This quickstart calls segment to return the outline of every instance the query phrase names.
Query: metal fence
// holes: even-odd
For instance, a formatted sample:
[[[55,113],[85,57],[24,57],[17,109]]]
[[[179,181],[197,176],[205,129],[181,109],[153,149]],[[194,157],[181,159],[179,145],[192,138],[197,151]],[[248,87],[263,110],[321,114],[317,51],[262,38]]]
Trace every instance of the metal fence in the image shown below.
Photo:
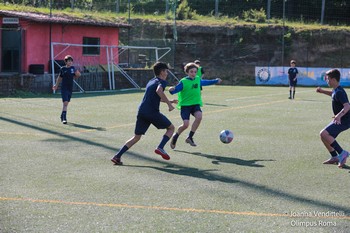
[[[132,46],[172,47],[172,51],[165,59],[180,77],[183,73],[182,67],[184,63],[200,59],[208,78],[221,77],[225,79],[225,84],[254,84],[255,66],[288,66],[291,59],[297,60],[297,67],[327,67],[346,68],[350,67],[350,32],[346,30],[334,32],[324,29],[306,30],[302,32],[298,32],[292,28],[279,26],[262,28],[254,27],[240,28],[220,27],[206,31],[197,31],[182,29],[180,25],[167,25],[168,29],[163,27],[147,27],[140,22],[130,21],[133,26],[130,32],[120,30],[120,44]],[[294,1],[271,1],[270,10],[271,25],[276,18],[282,19],[284,14],[285,20],[305,22],[321,22],[322,0],[318,0],[314,7],[309,7],[309,2],[304,0],[305,4],[293,5]],[[120,0],[110,4],[96,1],[97,7],[114,12],[130,12],[130,19],[133,20],[133,14],[140,13],[151,13],[158,14],[167,10],[171,11],[172,4],[167,5],[165,0],[153,1],[154,5],[136,5],[144,1],[132,0]],[[328,0],[324,7],[324,24],[350,24],[349,18],[350,16],[349,7],[339,4],[337,9],[335,4],[328,5]],[[188,0],[190,7],[199,13],[215,15],[216,0],[194,1]],[[242,12],[246,10],[242,4],[243,0],[220,1],[217,9],[220,15],[225,15],[225,8],[238,8],[236,12]],[[256,1],[256,9],[267,9],[267,1]],[[330,14],[335,11],[346,13],[341,14]],[[60,1],[54,1],[56,5]],[[263,30],[271,30],[269,33]]]
[[[262,10],[266,16],[266,20],[283,19],[291,21],[298,21],[304,23],[316,23],[338,25],[350,25],[350,4],[340,0],[338,4],[332,1],[318,0],[311,1],[275,0],[270,0],[250,1],[248,5],[244,0],[205,0],[188,0],[188,4],[192,11],[196,11],[196,13],[202,15],[223,16],[244,18],[245,13],[251,10]],[[96,8],[110,11],[123,12],[127,12],[131,11],[131,18],[133,13],[144,14],[152,14],[167,13],[172,11],[179,6],[177,2],[170,0],[154,0],[147,4],[142,4],[141,1],[135,0],[118,0],[113,4],[98,2],[95,6]]]
[[[343,0],[337,1],[315,0],[304,1],[302,0],[257,0],[253,1],[237,0],[187,0],[189,7],[199,15],[226,16],[235,18],[244,18],[248,11],[255,10],[264,12],[266,20],[282,19],[307,23],[316,23],[338,25],[350,25],[350,5],[348,1]],[[8,2],[11,3],[20,4],[38,7],[44,7],[56,9],[76,8],[81,10],[102,11],[107,11],[119,13],[129,13],[130,17],[134,14],[162,14],[166,13],[173,14],[174,9],[178,8],[182,1],[176,0],[148,0],[143,1],[135,0],[52,0],[48,1],[38,0],[3,0],[4,3]]]

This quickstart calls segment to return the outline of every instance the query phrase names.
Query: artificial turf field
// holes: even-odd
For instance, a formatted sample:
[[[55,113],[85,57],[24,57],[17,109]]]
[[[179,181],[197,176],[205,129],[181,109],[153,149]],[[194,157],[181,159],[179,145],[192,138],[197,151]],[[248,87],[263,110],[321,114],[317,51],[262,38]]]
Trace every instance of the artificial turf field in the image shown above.
[[[172,158],[167,162],[153,152],[165,130],[158,130],[151,126],[146,135],[122,157],[125,166],[114,166],[110,159],[133,133],[137,109],[144,92],[122,92],[99,94],[74,94],[68,109],[68,125],[62,125],[59,119],[62,105],[60,95],[29,98],[0,98],[0,232],[314,232],[350,232],[350,167],[340,169],[335,165],[322,165],[329,156],[319,137],[319,131],[332,119],[331,98],[315,92],[315,88],[298,87],[295,100],[288,100],[289,91],[287,87],[210,86],[203,89],[203,120],[194,138],[198,146],[192,147],[184,142],[189,128],[180,137],[175,150],[170,149],[169,142],[165,148]],[[163,103],[161,109],[177,128],[181,123],[179,110],[169,111]],[[219,132],[224,129],[231,129],[236,137],[230,145],[219,142]],[[339,135],[337,140],[344,149],[350,150],[350,130]]]

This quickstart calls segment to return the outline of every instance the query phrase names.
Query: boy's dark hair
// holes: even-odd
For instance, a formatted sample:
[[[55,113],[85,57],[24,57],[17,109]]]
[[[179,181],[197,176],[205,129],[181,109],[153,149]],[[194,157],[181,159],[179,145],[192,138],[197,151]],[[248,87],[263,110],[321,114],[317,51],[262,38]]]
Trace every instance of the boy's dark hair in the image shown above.
[[[73,57],[70,55],[66,55],[64,59],[65,63],[66,62],[69,60],[73,61]]]
[[[339,83],[340,79],[340,71],[337,69],[330,69],[332,70],[328,70],[326,73],[326,75],[330,77],[331,78],[332,78],[336,79]]]
[[[155,76],[159,76],[162,70],[166,70],[169,69],[166,63],[160,62],[156,62],[153,67],[153,69]]]
[[[185,73],[187,74],[190,69],[195,68],[198,70],[198,65],[197,65],[194,63],[187,63],[184,68]]]

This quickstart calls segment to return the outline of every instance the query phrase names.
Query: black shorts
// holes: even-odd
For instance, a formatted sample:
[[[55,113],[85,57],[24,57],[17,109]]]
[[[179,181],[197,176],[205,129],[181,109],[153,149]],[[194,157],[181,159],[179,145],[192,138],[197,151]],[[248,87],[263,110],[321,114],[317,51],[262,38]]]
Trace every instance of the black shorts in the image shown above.
[[[291,87],[295,87],[297,84],[297,80],[293,81],[295,80],[291,79],[289,81],[289,86]]]
[[[333,121],[329,123],[324,129],[325,130],[334,138],[335,138],[342,132],[348,129],[349,129],[350,125],[348,124],[335,124]]]
[[[159,112],[149,116],[137,115],[137,119],[135,129],[134,131],[135,135],[144,135],[148,129],[151,124],[152,124],[158,129],[164,129],[168,128],[172,124],[168,118],[161,113]]]
[[[70,100],[72,96],[72,92],[67,90],[61,90],[61,94],[62,100],[64,102],[68,101],[66,102],[70,102]]]
[[[184,106],[181,107],[181,116],[182,120],[188,120],[190,119],[190,115],[194,115],[194,113],[198,111],[202,112],[202,111],[199,104],[198,105]]]

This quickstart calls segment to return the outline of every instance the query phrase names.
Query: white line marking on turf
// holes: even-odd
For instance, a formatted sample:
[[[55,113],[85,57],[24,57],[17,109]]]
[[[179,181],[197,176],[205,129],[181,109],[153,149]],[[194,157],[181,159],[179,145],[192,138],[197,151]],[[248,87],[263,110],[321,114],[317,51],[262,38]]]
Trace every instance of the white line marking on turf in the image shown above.
[[[254,104],[242,106],[232,107],[228,108],[220,109],[213,111],[207,111],[206,114],[211,113],[215,113],[227,111],[232,110],[242,109],[247,108],[261,106],[268,105],[272,104],[277,103],[287,102],[291,100],[277,100],[279,101],[275,101],[260,103]]]
[[[288,100],[280,100],[268,102],[254,104],[242,106],[238,106],[234,107],[220,109],[212,111],[207,111],[206,114],[215,113],[233,110],[248,108],[253,107],[268,105],[276,103],[278,103],[290,101],[290,100],[286,99]],[[124,124],[116,125],[108,127],[104,127],[105,130],[112,129],[126,127],[134,126],[136,124],[134,123],[128,123]],[[88,132],[93,132],[97,130],[95,129],[88,129],[84,130],[79,130],[65,133],[61,133],[67,135],[78,134]],[[0,130],[0,134],[17,135],[34,135],[37,133],[31,133],[17,132],[11,133],[13,132],[1,132]],[[181,118],[181,116],[177,116],[176,119]],[[40,134],[40,133],[36,135],[46,135],[46,133],[44,134]]]
[[[285,95],[286,97],[288,96],[288,92],[279,92],[281,93],[277,93],[262,95],[258,95],[242,97],[236,98],[227,99],[224,101],[234,101],[239,100],[250,99],[266,97],[277,96],[281,95]],[[307,90],[305,91],[296,91],[296,94],[305,93],[305,92],[309,92],[312,90]],[[313,92],[317,93],[314,91],[313,91]]]
[[[54,204],[77,205],[95,206],[110,207],[118,208],[141,209],[149,209],[165,211],[177,211],[186,212],[209,213],[220,214],[233,215],[254,216],[263,217],[281,217],[298,218],[286,213],[267,213],[248,211],[235,211],[217,210],[203,209],[187,208],[169,207],[155,206],[133,205],[123,204],[107,203],[85,202],[73,202],[57,200],[45,200],[26,198],[14,198],[0,197],[0,201],[20,201],[24,202],[24,201],[36,203],[50,203]],[[346,219],[350,220],[350,216],[311,216],[307,218],[337,219]]]

